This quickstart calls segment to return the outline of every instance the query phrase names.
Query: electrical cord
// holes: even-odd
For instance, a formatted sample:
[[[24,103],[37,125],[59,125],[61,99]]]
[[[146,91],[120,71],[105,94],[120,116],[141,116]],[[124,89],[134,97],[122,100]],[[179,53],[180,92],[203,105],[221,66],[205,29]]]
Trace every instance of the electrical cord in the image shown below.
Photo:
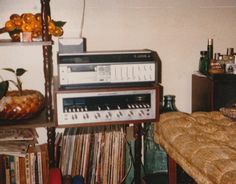
[[[81,22],[80,35],[79,33],[80,38],[82,38],[84,26],[85,10],[86,4],[86,0],[83,0],[83,4],[82,13]]]
[[[131,146],[127,139],[125,138],[127,144],[129,149],[129,157],[130,163],[127,171],[125,175],[121,181],[121,184],[123,184],[127,178],[131,170],[132,166],[134,166],[135,160],[133,155]],[[145,168],[143,162],[141,162],[142,170],[143,168],[144,175],[146,175]],[[134,178],[133,176],[131,183],[132,184],[134,184]]]
[[[128,144],[129,150],[129,157],[130,163],[127,171],[125,175],[121,181],[121,184],[123,184],[127,178],[129,174],[134,163],[134,159],[132,155],[132,149],[130,144],[127,139],[128,138],[125,138],[126,142],[127,146]]]

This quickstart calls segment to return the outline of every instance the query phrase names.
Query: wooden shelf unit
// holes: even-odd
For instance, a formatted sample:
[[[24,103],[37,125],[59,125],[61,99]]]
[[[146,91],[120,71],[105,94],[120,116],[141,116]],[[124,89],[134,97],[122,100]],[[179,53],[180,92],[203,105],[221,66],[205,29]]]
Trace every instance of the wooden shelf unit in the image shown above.
[[[55,165],[54,154],[55,128],[53,122],[52,96],[52,75],[53,71],[52,54],[52,46],[53,42],[48,32],[48,19],[50,16],[50,0],[40,0],[41,5],[42,27],[42,41],[32,42],[14,42],[8,39],[4,39],[0,40],[0,46],[42,46],[43,54],[43,65],[44,77],[45,95],[44,93],[45,99],[45,109],[40,114],[40,115],[32,119],[19,121],[6,121],[0,120],[0,127],[19,127],[23,128],[32,127],[36,128],[39,127],[46,127],[47,129],[48,140],[49,166],[52,167]]]

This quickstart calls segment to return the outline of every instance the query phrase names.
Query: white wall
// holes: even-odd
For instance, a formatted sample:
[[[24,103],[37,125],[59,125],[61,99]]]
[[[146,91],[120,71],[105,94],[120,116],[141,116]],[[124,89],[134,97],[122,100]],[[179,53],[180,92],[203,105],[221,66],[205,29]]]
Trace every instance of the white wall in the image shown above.
[[[164,87],[164,94],[172,94],[176,95],[176,105],[180,111],[191,112],[191,74],[198,68],[199,52],[206,49],[207,41],[208,38],[214,38],[214,52],[226,53],[226,47],[233,47],[236,49],[236,0],[144,0],[87,0],[86,4],[85,19],[83,32],[83,36],[87,38],[87,50],[102,50],[139,49],[148,48],[157,51],[162,61],[162,84]],[[43,91],[42,68],[42,62],[41,47],[35,47],[23,49],[16,47],[1,47],[0,52],[1,57],[0,68],[5,67],[26,67],[28,71],[23,78],[25,88],[34,88]],[[80,31],[83,1],[81,0],[51,0],[51,10],[52,18],[56,20],[62,20],[67,22],[64,28],[65,33],[63,37],[68,37],[79,36]],[[0,0],[1,11],[0,16],[0,27],[3,27],[4,23],[12,13],[37,12],[41,11],[39,1],[31,0]],[[56,64],[57,38],[55,38],[55,43],[53,56],[55,66]],[[7,38],[8,34],[1,34],[0,38]],[[46,140],[45,136],[41,136],[43,141]],[[0,75],[7,75],[1,71]],[[55,67],[54,74],[58,73]],[[45,131],[39,130],[44,135]]]

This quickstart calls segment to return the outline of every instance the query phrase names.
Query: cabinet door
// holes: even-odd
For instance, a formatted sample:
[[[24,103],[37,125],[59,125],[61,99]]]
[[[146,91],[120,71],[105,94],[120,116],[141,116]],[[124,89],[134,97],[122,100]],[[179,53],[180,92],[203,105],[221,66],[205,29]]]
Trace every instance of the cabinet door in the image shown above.
[[[213,81],[208,78],[204,76],[192,75],[192,112],[199,111],[211,111],[213,107]]]
[[[234,78],[230,79],[224,80],[218,80],[214,81],[214,95],[213,110],[219,110],[219,108],[223,107],[228,104],[233,100],[236,100],[236,79]]]
[[[207,77],[205,76],[192,75],[192,112],[199,111],[208,111],[219,110],[220,108],[225,106],[234,100],[236,100],[236,75],[219,75]]]

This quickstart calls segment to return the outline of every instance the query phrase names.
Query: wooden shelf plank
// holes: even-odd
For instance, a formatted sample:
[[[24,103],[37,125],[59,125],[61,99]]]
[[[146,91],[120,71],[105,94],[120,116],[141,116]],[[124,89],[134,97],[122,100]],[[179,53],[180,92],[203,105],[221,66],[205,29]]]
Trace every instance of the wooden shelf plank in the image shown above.
[[[44,45],[44,46],[48,45],[52,45],[54,43],[51,41],[40,41],[24,42],[13,42],[12,40],[8,39],[0,39],[0,46],[39,46]]]
[[[5,127],[16,127],[27,128],[31,128],[48,127],[52,127],[54,126],[54,122],[47,122],[46,119],[46,115],[45,111],[42,111],[41,113],[34,118],[29,119],[25,120],[18,120],[14,121],[10,120],[0,120],[0,128]]]

